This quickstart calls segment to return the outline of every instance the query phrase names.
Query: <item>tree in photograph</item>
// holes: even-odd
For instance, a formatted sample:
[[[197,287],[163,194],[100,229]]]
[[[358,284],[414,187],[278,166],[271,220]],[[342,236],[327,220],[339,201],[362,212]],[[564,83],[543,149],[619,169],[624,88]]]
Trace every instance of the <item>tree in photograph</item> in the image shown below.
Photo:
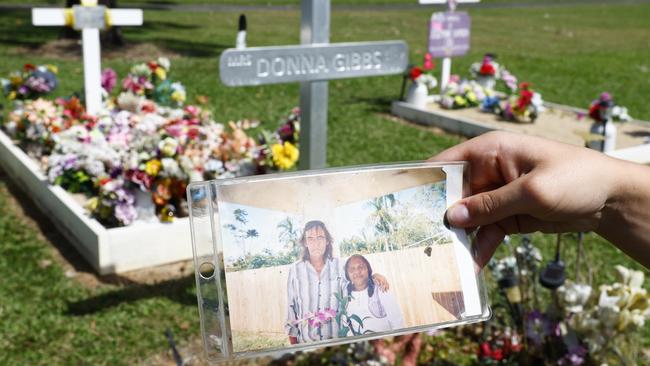
[[[277,227],[280,231],[278,237],[279,241],[283,243],[288,252],[297,259],[300,255],[301,251],[301,246],[299,242],[300,238],[300,228],[296,224],[291,218],[292,217],[287,216],[286,218],[280,221],[277,225]]]
[[[259,233],[256,229],[252,229],[245,227],[248,223],[248,211],[241,209],[235,209],[233,213],[235,218],[236,224],[225,224],[224,227],[231,232],[236,239],[238,243],[243,249],[244,253],[244,257],[246,257],[248,253],[246,246],[246,241],[251,238],[255,238],[259,237]]]
[[[374,198],[370,200],[369,205],[373,211],[370,217],[372,223],[373,223],[375,232],[382,244],[383,250],[388,251],[393,250],[393,246],[389,239],[391,235],[397,227],[396,223],[393,216],[394,207],[398,204],[394,194],[390,194]]]

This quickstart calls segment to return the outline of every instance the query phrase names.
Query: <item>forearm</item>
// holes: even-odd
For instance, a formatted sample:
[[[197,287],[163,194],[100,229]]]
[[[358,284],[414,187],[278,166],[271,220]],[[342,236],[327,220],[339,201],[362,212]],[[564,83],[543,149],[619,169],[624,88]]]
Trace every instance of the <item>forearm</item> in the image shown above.
[[[616,184],[613,188],[603,210],[603,214],[596,232],[614,244],[631,257],[643,264],[646,268],[650,268],[650,167],[612,159],[611,169],[603,169],[603,175],[615,174]]]

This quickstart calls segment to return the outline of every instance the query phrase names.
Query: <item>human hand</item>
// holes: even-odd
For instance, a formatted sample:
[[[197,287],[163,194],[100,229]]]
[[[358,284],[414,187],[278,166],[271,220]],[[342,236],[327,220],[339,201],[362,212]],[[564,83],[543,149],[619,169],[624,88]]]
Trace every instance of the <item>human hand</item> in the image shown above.
[[[389,285],[388,281],[385,276],[382,275],[378,273],[373,273],[372,278],[374,282],[379,288],[382,292],[387,292],[389,289]]]
[[[597,230],[617,183],[616,176],[617,161],[598,152],[530,136],[503,132],[491,132],[475,138],[446,150],[430,159],[432,161],[468,161],[471,196],[462,199],[454,204],[447,210],[446,217],[451,226],[472,230],[478,227],[475,246],[477,264],[484,267],[506,234],[538,232],[550,233]]]

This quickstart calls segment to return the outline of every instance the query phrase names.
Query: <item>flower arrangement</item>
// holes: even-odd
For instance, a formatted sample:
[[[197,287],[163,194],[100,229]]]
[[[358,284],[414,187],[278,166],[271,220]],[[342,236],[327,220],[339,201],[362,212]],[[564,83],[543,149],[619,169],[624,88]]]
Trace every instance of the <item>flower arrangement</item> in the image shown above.
[[[424,57],[424,61],[422,66],[415,66],[411,67],[408,73],[410,80],[414,83],[420,84],[424,84],[428,89],[434,89],[437,85],[437,79],[433,76],[433,72],[435,65],[432,57],[430,53],[426,53]]]
[[[35,99],[45,95],[51,92],[57,87],[58,83],[56,76],[58,69],[55,65],[43,65],[37,66],[28,63],[24,65],[22,71],[11,72],[8,79],[0,78],[0,85],[2,88],[4,96],[10,101],[17,100],[21,101]]]
[[[475,62],[470,67],[470,72],[473,78],[483,87],[490,90],[494,90],[496,86],[497,81],[502,81],[508,94],[512,94],[516,92],[517,88],[517,78],[504,67],[495,61],[496,55],[487,52],[481,62]]]
[[[456,75],[452,75],[448,84],[441,98],[440,103],[441,106],[446,109],[458,109],[478,106],[486,98],[494,95],[492,90],[486,89],[484,88],[475,81],[460,80],[460,78]]]
[[[300,128],[300,109],[294,108],[286,119],[274,133],[263,132],[259,142],[259,146],[257,158],[257,164],[261,173],[265,173],[269,171],[284,171],[294,169],[299,158],[299,144],[298,144]]]
[[[613,121],[626,122],[632,120],[632,119],[628,113],[628,109],[623,106],[616,105],[611,94],[607,92],[602,92],[598,98],[591,102],[588,112],[589,117],[596,123],[605,123],[610,117]],[[580,114],[578,117],[582,117]]]
[[[298,161],[299,110],[295,109],[287,121],[273,134],[263,132],[259,143],[249,135],[250,130],[259,126],[259,122],[246,120],[222,124],[215,121],[210,111],[195,105],[183,105],[186,98],[183,86],[169,78],[170,63],[167,59],[163,59],[135,65],[121,82],[117,84],[117,74],[111,70],[103,71],[102,82],[106,94],[102,110],[95,116],[88,116],[83,105],[76,97],[51,101],[40,98],[33,100],[27,99],[13,110],[2,127],[31,156],[40,162],[51,184],[59,185],[71,192],[83,194],[88,198],[86,206],[91,216],[108,227],[129,225],[137,219],[159,218],[163,223],[188,214],[185,190],[189,181],[234,177],[262,172],[291,169]],[[112,96],[108,93],[117,85],[122,85],[117,95]]]
[[[493,106],[494,111],[504,119],[509,121],[520,122],[528,122],[532,123],[536,120],[540,113],[544,111],[543,101],[541,95],[533,90],[531,88],[529,83],[524,82],[519,85],[519,90],[518,95],[512,95],[502,104]]]

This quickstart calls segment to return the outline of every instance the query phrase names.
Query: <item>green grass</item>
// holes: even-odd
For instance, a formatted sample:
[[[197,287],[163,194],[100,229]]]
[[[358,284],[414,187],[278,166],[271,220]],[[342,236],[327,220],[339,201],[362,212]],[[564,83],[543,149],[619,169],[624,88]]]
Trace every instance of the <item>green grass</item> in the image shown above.
[[[192,278],[187,278],[149,286],[103,284],[92,290],[65,276],[57,263],[42,269],[38,264],[51,259],[50,247],[34,233],[39,229],[9,208],[0,217],[0,364],[131,364],[168,349],[162,331],[170,326],[181,343],[199,333]],[[650,105],[646,100],[650,94],[650,5],[591,5],[586,6],[513,9],[477,9],[471,11],[473,24],[472,49],[468,55],[453,60],[453,71],[466,75],[469,65],[486,52],[497,52],[500,61],[523,80],[531,81],[546,100],[584,107],[602,91],[607,90],[637,118],[650,120]],[[218,121],[252,118],[261,119],[269,130],[298,102],[298,84],[256,87],[228,88],[220,84],[218,77],[218,54],[234,44],[238,13],[146,11],[144,27],[122,30],[129,43],[150,43],[178,55],[172,61],[172,77],[181,81],[187,86],[189,96],[206,95]],[[328,164],[332,166],[423,159],[460,141],[460,137],[437,134],[395,122],[387,116],[391,100],[397,98],[401,84],[401,76],[380,77],[334,81],[329,84]],[[60,86],[55,95],[67,95],[83,86],[80,61],[49,58],[29,51],[58,37],[58,28],[32,28],[28,11],[3,11],[0,15],[0,76],[21,67],[23,63],[56,63],[60,68]],[[412,62],[420,62],[426,46],[426,26],[431,10],[397,10],[388,12],[333,11],[331,42],[403,39],[409,43]],[[249,46],[298,44],[299,12],[248,12]],[[586,243],[597,284],[613,281],[615,264],[640,267],[602,239],[590,237]],[[132,63],[146,60],[112,58],[103,61],[103,66],[114,68],[122,76]],[[553,249],[553,236],[534,236],[549,259]],[[9,194],[2,183],[0,189],[0,207],[6,207]],[[567,263],[573,263],[575,247],[568,244],[565,248]],[[650,339],[650,326],[646,326],[643,335],[647,346]],[[18,47],[28,51],[20,54]]]

